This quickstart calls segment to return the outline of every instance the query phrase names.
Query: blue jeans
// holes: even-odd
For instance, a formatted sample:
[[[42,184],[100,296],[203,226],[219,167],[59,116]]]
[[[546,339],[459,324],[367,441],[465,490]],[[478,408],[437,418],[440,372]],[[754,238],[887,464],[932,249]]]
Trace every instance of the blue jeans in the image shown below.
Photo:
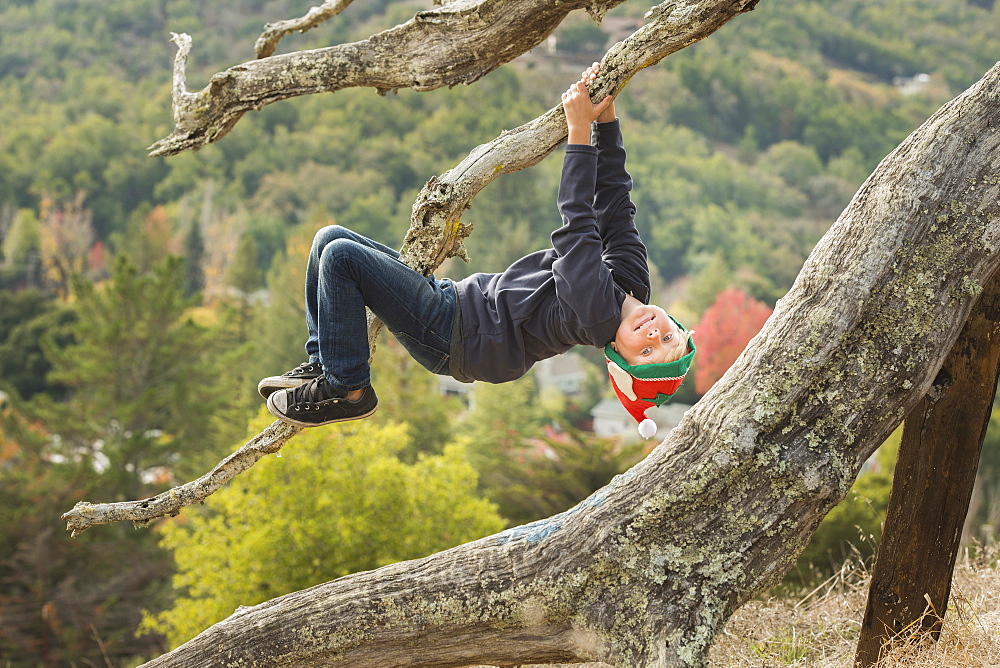
[[[433,373],[448,373],[451,335],[457,307],[456,291],[452,280],[424,276],[400,262],[398,252],[340,226],[332,225],[320,229],[314,237],[307,265],[305,289],[306,316],[309,336],[305,347],[311,361],[321,363],[327,380],[336,388],[346,392],[370,385],[369,350],[365,306],[370,309],[418,362]]]

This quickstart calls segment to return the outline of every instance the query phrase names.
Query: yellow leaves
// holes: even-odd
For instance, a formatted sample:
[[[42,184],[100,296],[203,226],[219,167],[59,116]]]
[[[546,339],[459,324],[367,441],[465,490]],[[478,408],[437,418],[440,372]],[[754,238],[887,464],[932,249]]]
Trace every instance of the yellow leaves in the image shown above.
[[[142,628],[166,633],[171,644],[178,644],[228,615],[240,605],[248,606],[354,572],[426,555],[500,530],[503,525],[494,505],[477,497],[477,472],[466,462],[463,447],[451,444],[439,455],[422,455],[411,465],[396,457],[409,443],[406,423],[379,423],[377,416],[372,419],[304,430],[281,451],[282,457],[267,457],[207,500],[205,507],[184,514],[185,522],[172,521],[163,527],[163,545],[173,551],[178,570],[173,582],[178,597],[170,609],[155,615],[147,614]],[[251,430],[264,428],[266,417],[261,416]]]

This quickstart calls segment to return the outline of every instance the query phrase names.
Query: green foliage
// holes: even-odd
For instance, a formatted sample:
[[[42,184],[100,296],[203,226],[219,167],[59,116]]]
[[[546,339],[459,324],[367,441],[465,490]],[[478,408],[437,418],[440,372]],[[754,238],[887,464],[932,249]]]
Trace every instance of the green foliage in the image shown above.
[[[259,267],[259,260],[255,238],[251,235],[244,235],[238,245],[235,257],[226,274],[227,283],[244,295],[249,295],[261,287],[263,283],[263,275]]]
[[[41,242],[41,225],[34,210],[22,209],[16,212],[0,247],[0,286],[9,285],[16,286],[19,282],[35,286],[39,281]]]
[[[1000,402],[995,401],[982,447],[979,467],[977,475],[977,492],[970,510],[971,529],[974,536],[982,542],[987,543],[1000,535]]]
[[[600,53],[608,39],[608,34],[597,25],[586,14],[578,14],[567,17],[556,32],[559,51],[571,53]]]
[[[116,233],[111,235],[112,244],[118,249],[119,255],[127,257],[135,266],[147,268],[164,263],[169,256],[177,254],[178,250],[173,226],[168,212],[164,206],[152,207],[145,203],[134,210],[128,217],[124,232],[120,234]]]
[[[99,287],[78,280],[76,287],[76,320],[71,328],[74,344],[59,346],[53,339],[42,342],[52,368],[49,379],[70,389],[70,397],[65,403],[40,402],[36,409],[48,426],[62,436],[67,448],[76,448],[94,461],[107,461],[108,492],[115,498],[139,498],[142,476],[151,468],[165,465],[187,450],[187,455],[175,462],[177,474],[194,474],[218,448],[205,449],[206,426],[213,411],[225,405],[225,395],[217,389],[222,370],[213,366],[214,334],[186,317],[192,302],[184,296],[181,261],[174,257],[143,275],[124,257],[117,258],[109,284]]]
[[[605,485],[616,475],[622,473],[642,459],[646,445],[642,442],[599,438],[572,430],[546,436],[542,434],[505,451],[505,456],[489,473],[490,487],[485,491],[497,502],[504,517],[511,525],[520,525],[560,513],[574,506]]]
[[[0,291],[0,388],[13,393],[25,401],[42,392],[57,398],[63,397],[65,386],[50,382],[46,378],[53,367],[42,351],[41,341],[48,340],[61,347],[71,344],[74,340],[70,330],[72,322],[77,318],[73,310],[49,300],[38,290],[25,290],[17,292]]]
[[[781,1],[769,12],[755,12],[733,25],[725,40],[707,40],[678,54],[663,65],[677,72],[684,87],[695,95],[681,95],[671,109],[670,120],[693,128],[713,139],[737,144],[752,126],[755,142],[763,147],[790,139],[811,147],[824,163],[851,149],[863,154],[867,172],[921,120],[954,91],[966,87],[996,60],[978,46],[998,40],[986,12],[959,1],[906,3],[893,0],[861,3],[853,0],[831,3]],[[935,84],[919,95],[903,95],[891,86],[893,77],[913,75],[928,71]],[[968,21],[963,30],[977,47],[965,50],[959,59],[952,51],[962,40],[954,26]],[[964,73],[960,75],[951,65],[961,60]]]
[[[439,377],[428,373],[424,368],[412,359],[403,347],[388,333],[383,333],[372,362],[372,382],[379,396],[379,406],[378,413],[380,421],[394,421],[405,425],[407,433],[406,446],[399,451],[400,458],[408,462],[414,461],[422,454],[438,454],[446,444],[452,441],[455,431],[456,417],[464,407],[457,397],[443,395],[439,388]]]
[[[6,39],[0,46],[0,93],[7,103],[0,113],[1,204],[37,211],[43,196],[66,202],[82,190],[99,240],[119,252],[129,223],[162,203],[174,210],[211,180],[220,210],[248,206],[262,270],[281,249],[287,232],[319,211],[360,232],[397,246],[406,228],[413,195],[429,177],[451,167],[474,146],[552,107],[566,76],[541,60],[528,69],[501,68],[470,87],[381,97],[365,89],[280,102],[243,118],[223,142],[167,160],[146,158],[142,148],[165,133],[171,47],[162,36],[189,27],[196,35],[198,69],[188,73],[192,79],[250,57],[246,49],[262,23],[295,10],[288,1],[243,4],[237,14],[215,6],[172,0],[155,12],[134,1],[104,12],[51,0],[0,9]],[[721,258],[723,276],[769,304],[786,291],[805,254],[878,160],[956,89],[967,85],[993,63],[998,44],[989,9],[959,1],[843,0],[831,3],[779,1],[728,25],[724,36],[691,46],[636,78],[623,93],[621,109],[636,176],[639,223],[654,263],[665,280],[704,273],[714,257]],[[521,173],[503,177],[478,196],[465,220],[478,228],[468,243],[474,264],[452,268],[457,277],[476,270],[498,270],[520,255],[543,246],[558,221],[553,204],[558,158]],[[289,48],[302,48],[337,37],[353,38],[403,19],[413,6],[372,4],[353,16],[289,41]],[[901,95],[892,86],[892,76],[930,72],[933,84],[921,95]],[[559,30],[564,47],[576,30],[593,42],[601,30],[581,13]],[[708,305],[711,296],[699,296],[691,306],[697,311]],[[178,219],[174,233],[180,239],[190,229]],[[676,125],[693,131],[682,138]],[[116,40],[99,39],[113,29]]]
[[[779,176],[789,185],[801,187],[806,185],[811,179],[821,175],[824,166],[814,148],[805,146],[793,141],[784,141],[771,145],[761,157],[762,163]]]
[[[501,384],[477,383],[474,388],[473,407],[465,417],[462,426],[462,434],[470,439],[469,458],[483,476],[484,483],[489,489],[491,471],[514,450],[526,440],[538,434],[545,419],[536,402],[537,386],[533,372],[517,380]]]
[[[734,284],[761,300],[772,304],[791,284],[804,258],[829,223],[806,216],[810,211],[809,196],[785,181],[772,167],[778,162],[763,160],[751,166],[719,153],[713,153],[701,137],[685,128],[666,126],[647,138],[640,130],[637,134],[644,141],[631,143],[629,166],[636,183],[633,195],[637,209],[637,224],[649,248],[650,257],[663,279],[669,280],[688,275],[694,278],[687,302],[698,313],[709,305],[719,290]]]
[[[422,456],[410,465],[396,457],[407,444],[406,426],[366,421],[302,431],[277,457],[265,459],[208,500],[205,508],[187,512],[162,528],[162,543],[172,551],[178,567],[173,586],[181,593],[169,610],[148,617],[143,627],[165,633],[173,646],[232,613],[238,605],[251,605],[351,573],[423,556],[503,529],[494,506],[476,495],[476,473],[466,462],[461,445],[447,445],[440,455]],[[251,425],[250,432],[260,431],[270,418],[265,417]]]
[[[891,472],[868,472],[860,476],[845,500],[833,509],[824,519],[810,544],[800,557],[800,563],[804,563],[821,573],[829,573],[837,569],[844,559],[856,553],[865,559],[874,556],[881,534],[881,529],[892,481]]]
[[[633,465],[644,455],[644,443],[628,443],[586,435],[568,425],[573,407],[560,406],[557,414],[545,410],[548,403],[539,396],[533,372],[518,380],[498,385],[478,382],[473,389],[472,408],[462,421],[461,434],[469,439],[469,459],[480,473],[480,486],[484,493],[499,505],[501,514],[511,526],[530,522],[568,509],[610,481],[612,477]],[[607,391],[606,371],[599,378],[601,388]],[[554,429],[561,422],[562,429]]]

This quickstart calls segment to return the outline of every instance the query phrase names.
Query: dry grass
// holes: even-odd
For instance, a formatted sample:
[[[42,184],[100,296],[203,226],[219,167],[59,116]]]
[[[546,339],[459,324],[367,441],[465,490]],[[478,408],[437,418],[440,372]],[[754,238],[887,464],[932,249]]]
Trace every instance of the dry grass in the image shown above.
[[[709,668],[853,668],[861,620],[866,607],[870,575],[857,559],[814,590],[795,597],[751,601],[737,611],[717,638],[709,656]],[[878,664],[880,668],[1000,668],[1000,542],[981,550],[974,559],[965,553],[955,568],[949,605],[939,642],[901,644]],[[527,668],[612,668],[604,663],[523,666]]]
[[[796,598],[775,598],[750,602],[736,612],[717,639],[710,656],[710,666],[720,668],[767,668],[783,666],[826,668],[851,668],[867,599],[869,573],[856,565],[848,566],[813,591]],[[975,558],[962,557],[955,569],[950,602],[939,642],[902,643],[878,665],[885,668],[1000,668],[1000,546],[995,545]]]

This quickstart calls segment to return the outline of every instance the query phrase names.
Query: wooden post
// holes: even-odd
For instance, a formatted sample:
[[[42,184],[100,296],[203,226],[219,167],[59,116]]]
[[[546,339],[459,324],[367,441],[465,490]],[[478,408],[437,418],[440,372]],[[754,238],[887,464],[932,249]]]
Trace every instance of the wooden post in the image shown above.
[[[953,569],[977,471],[981,448],[996,391],[1000,361],[1000,271],[990,279],[927,396],[916,406],[906,419],[884,529],[874,569],[855,661],[857,667],[875,666],[891,641],[928,633],[937,641],[948,602]]]

